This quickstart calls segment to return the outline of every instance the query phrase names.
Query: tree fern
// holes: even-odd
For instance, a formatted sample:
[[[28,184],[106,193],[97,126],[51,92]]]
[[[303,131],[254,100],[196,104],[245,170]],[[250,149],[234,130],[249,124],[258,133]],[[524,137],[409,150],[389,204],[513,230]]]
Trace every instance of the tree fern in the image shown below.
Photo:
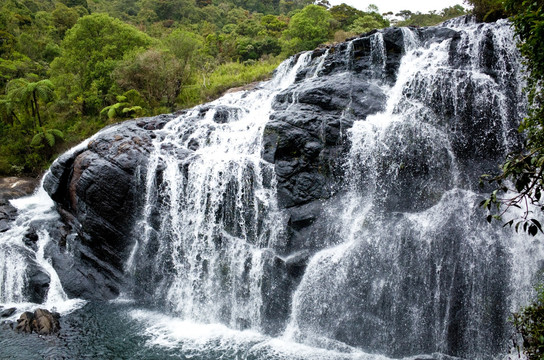
[[[41,145],[43,141],[44,137],[44,133],[37,133],[32,139],[30,145],[34,147],[37,147]]]
[[[46,145],[51,148],[57,143],[56,139],[62,140],[64,139],[64,135],[60,130],[56,129],[47,129],[40,127],[38,132],[32,139],[30,145],[34,147],[38,147],[42,145]]]
[[[30,82],[22,78],[12,80],[8,83],[6,88],[7,98],[10,101],[20,105],[25,108],[27,112],[31,113],[36,119],[40,128],[42,124],[39,109],[39,101],[47,103],[53,100],[55,96],[53,83],[47,79],[41,80],[37,82]]]

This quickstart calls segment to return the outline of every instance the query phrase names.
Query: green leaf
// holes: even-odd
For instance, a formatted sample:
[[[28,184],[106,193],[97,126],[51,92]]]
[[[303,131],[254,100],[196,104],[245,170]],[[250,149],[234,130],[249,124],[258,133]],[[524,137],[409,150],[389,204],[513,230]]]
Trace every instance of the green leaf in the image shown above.
[[[116,108],[112,106],[112,108],[111,106],[107,113],[109,119],[111,119],[115,118],[116,114]]]
[[[55,144],[55,139],[54,135],[50,132],[46,132],[44,135],[48,145],[51,147],[53,147]]]
[[[64,139],[64,135],[63,132],[57,129],[51,129],[48,131],[56,137],[56,138],[60,139]]]
[[[44,134],[42,133],[37,133],[32,139],[30,145],[36,147],[34,146],[38,146],[42,143]]]

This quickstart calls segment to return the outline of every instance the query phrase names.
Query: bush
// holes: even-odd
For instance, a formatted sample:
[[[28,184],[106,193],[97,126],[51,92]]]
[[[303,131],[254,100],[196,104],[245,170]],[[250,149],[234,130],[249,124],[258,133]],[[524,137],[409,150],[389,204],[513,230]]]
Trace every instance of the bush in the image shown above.
[[[532,304],[522,309],[520,312],[513,314],[513,324],[523,340],[523,350],[526,355],[528,360],[540,360],[544,358],[544,286],[540,285],[537,289],[537,300]]]
[[[504,6],[504,0],[464,0],[473,6],[473,14],[479,22],[480,21],[492,22],[501,18],[505,18],[506,14]]]

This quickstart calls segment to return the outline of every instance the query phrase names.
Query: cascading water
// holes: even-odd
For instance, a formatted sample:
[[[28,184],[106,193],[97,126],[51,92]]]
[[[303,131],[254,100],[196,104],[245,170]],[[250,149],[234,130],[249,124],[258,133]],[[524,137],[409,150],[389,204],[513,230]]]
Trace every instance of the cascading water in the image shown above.
[[[390,88],[384,111],[355,122],[350,132],[351,149],[346,162],[347,191],[341,206],[330,209],[330,222],[336,221],[338,236],[345,240],[342,244],[319,252],[311,260],[300,284],[294,295],[291,318],[286,335],[311,345],[330,346],[331,341],[339,341],[371,351],[397,356],[436,352],[468,358],[490,358],[505,351],[505,342],[511,331],[505,322],[511,312],[527,299],[534,278],[526,274],[537,274],[543,254],[541,246],[536,246],[525,237],[496,229],[483,222],[484,213],[476,207],[480,199],[473,186],[475,171],[466,159],[465,146],[469,148],[473,139],[459,138],[457,126],[475,126],[461,123],[469,110],[475,124],[485,115],[492,119],[490,128],[473,131],[475,140],[483,143],[479,150],[504,153],[517,145],[512,133],[512,114],[522,114],[523,100],[508,102],[509,95],[521,100],[519,62],[513,60],[517,53],[511,41],[512,32],[503,24],[460,26],[461,36],[456,45],[452,40],[416,46],[410,30],[404,28],[405,54],[399,68],[395,84]],[[480,53],[485,41],[493,41],[496,59],[491,73],[485,73]],[[462,68],[452,66],[452,48],[467,58]],[[473,92],[473,104],[467,104],[467,92]],[[451,122],[441,123],[445,111]]]
[[[262,267],[269,259],[265,249],[273,245],[280,232],[281,215],[276,204],[274,167],[261,159],[261,143],[262,133],[269,116],[274,96],[293,82],[298,69],[308,62],[310,53],[301,55],[294,67],[287,62],[280,66],[274,79],[255,92],[232,94],[204,107],[198,107],[170,122],[160,133],[154,144],[154,151],[147,173],[147,192],[143,220],[139,223],[137,232],[144,235],[137,240],[127,265],[127,270],[139,279],[138,287],[149,287],[153,284],[151,297],[156,301],[164,300],[185,318],[208,322],[224,322],[235,328],[261,328]],[[140,266],[143,259],[148,262],[146,267]]]
[[[453,356],[468,359],[493,359],[509,351],[509,314],[529,302],[544,258],[544,247],[522,236],[485,222],[485,212],[477,206],[483,196],[477,186],[479,174],[492,172],[508,151],[518,148],[516,125],[525,109],[520,61],[508,23],[474,24],[462,18],[435,28],[382,30],[345,43],[299,55],[281,64],[273,79],[250,91],[238,92],[164,120],[145,119],[110,128],[58,163],[46,187],[74,225],[82,242],[79,257],[114,275],[123,267],[127,283],[111,282],[126,295],[96,312],[108,320],[112,311],[116,330],[122,322],[123,340],[106,335],[123,350],[108,352],[98,345],[99,356],[142,358],[177,355],[194,358],[287,359],[449,359]],[[38,221],[59,220],[50,199],[34,197],[15,204],[21,213],[14,227],[2,235],[0,258],[0,303],[28,302],[24,290],[33,266],[48,277],[49,293],[41,300],[52,307],[67,301],[60,282],[72,275],[55,276],[55,263],[45,260],[52,233]],[[96,176],[103,176],[123,189],[97,190]],[[31,225],[39,239],[32,250],[22,242]],[[141,345],[129,350],[119,345],[126,337]],[[70,285],[73,292],[85,287]],[[128,306],[128,313],[114,307]],[[103,196],[110,191],[113,202]],[[102,233],[96,224],[106,224]]]
[[[82,305],[84,301],[77,299],[68,299],[63,289],[57,274],[50,261],[44,254],[45,247],[51,242],[47,227],[60,217],[54,209],[54,203],[41,186],[34,195],[24,198],[12,200],[12,204],[17,208],[19,215],[11,228],[2,234],[0,245],[0,304],[6,307],[15,307],[20,311],[34,308],[41,303],[41,307],[54,310],[62,313],[66,313]],[[29,233],[36,235],[35,245],[28,245],[33,241],[27,238]],[[44,296],[37,298],[36,293]]]
[[[347,136],[351,146],[344,163],[345,184],[336,196],[339,200],[322,205],[327,231],[317,235],[322,243],[311,258],[290,301],[290,320],[283,323],[284,340],[353,353],[355,348],[395,356],[407,356],[421,353],[440,353],[469,358],[489,358],[505,352],[509,330],[507,316],[528,299],[533,279],[526,274],[537,274],[542,253],[524,238],[487,225],[477,205],[480,199],[475,184],[479,175],[495,166],[503,155],[518,145],[513,129],[523,110],[521,70],[511,31],[506,23],[482,25],[451,22],[442,28],[457,35],[438,41],[411,29],[402,29],[402,59],[392,79],[391,60],[383,33],[369,35],[368,50],[369,89],[385,89],[387,101],[373,114],[357,119],[357,87],[361,45],[358,41],[348,43],[343,52],[324,51],[316,59],[305,53],[290,70],[285,63],[274,80],[254,92],[229,95],[207,106],[194,109],[168,124],[156,139],[147,181],[146,210],[128,267],[137,280],[136,287],[153,287],[152,299],[166,302],[186,319],[202,322],[221,322],[235,328],[268,331],[266,324],[276,317],[266,305],[275,294],[264,282],[284,282],[269,275],[273,264],[288,262],[299,253],[278,257],[285,247],[285,217],[276,201],[278,184],[272,166],[261,159],[263,129],[272,114],[279,109],[293,115],[309,101],[305,93],[332,77],[349,86],[340,116],[345,121],[355,121]],[[319,126],[318,138],[327,144],[327,124],[323,120]],[[331,72],[331,62],[344,71]],[[513,265],[524,264],[519,272]]]

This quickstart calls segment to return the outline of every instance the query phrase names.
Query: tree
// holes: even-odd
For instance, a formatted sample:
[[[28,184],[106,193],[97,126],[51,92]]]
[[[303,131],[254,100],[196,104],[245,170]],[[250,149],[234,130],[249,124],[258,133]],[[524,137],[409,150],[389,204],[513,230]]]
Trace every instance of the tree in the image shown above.
[[[332,16],[334,20],[338,23],[338,27],[346,31],[347,31],[349,26],[359,17],[366,15],[363,11],[359,10],[344,3],[334,6],[328,10]]]
[[[74,26],[69,30],[61,44],[62,55],[54,59],[51,65],[52,80],[57,86],[71,101],[77,97],[83,95],[85,103],[84,114],[97,114],[104,105],[107,96],[114,82],[111,75],[117,64],[128,53],[138,48],[147,48],[153,41],[150,37],[131,26],[104,14],[95,14],[81,17]]]
[[[175,106],[175,100],[181,90],[181,85],[185,75],[182,67],[178,59],[170,52],[157,49],[150,49],[143,52],[137,53],[126,58],[115,71],[113,75],[119,85],[124,89],[136,89],[151,106],[165,105],[171,108]]]
[[[461,16],[466,14],[466,10],[460,5],[454,5],[456,6],[449,7],[442,9],[441,14],[441,16],[445,19],[449,19]]]
[[[19,120],[15,112],[15,107],[13,101],[4,97],[0,97],[0,117],[4,123],[12,125],[14,122],[14,120],[20,121]]]
[[[506,13],[504,5],[504,0],[466,0],[464,1],[473,6],[473,13],[478,21],[486,21],[490,22],[498,20],[497,19],[506,17]],[[520,0],[515,1],[520,3]]]
[[[52,13],[53,23],[61,39],[63,38],[67,30],[75,25],[79,17],[79,15],[75,9],[67,7],[67,6],[61,3],[56,3],[56,9]]]
[[[319,0],[315,1],[315,3],[316,5],[324,7],[326,9],[330,8],[331,6],[330,2],[327,0]]]
[[[331,27],[331,23],[332,17],[327,10],[320,6],[316,5],[309,5],[292,17],[287,30],[284,31],[284,36],[289,40],[294,40],[295,45],[292,50],[296,51],[309,50],[314,48],[328,40]]]
[[[64,140],[64,135],[61,130],[55,129],[47,129],[44,127],[38,127],[37,132],[33,137],[29,145],[37,152],[33,156],[42,156],[44,161],[47,162],[51,159],[54,153],[55,145],[59,142]]]
[[[358,18],[354,21],[352,25],[348,28],[351,32],[360,34],[368,32],[375,29],[383,28],[389,25],[388,21],[383,19],[379,14],[375,13],[373,14],[368,14]],[[379,20],[380,17],[382,21]]]
[[[29,107],[32,115],[37,121],[37,126],[42,128],[42,123],[39,106],[40,100],[47,103],[54,99],[54,86],[52,82],[46,79],[35,82],[30,82],[23,78],[19,78],[9,82],[7,86],[7,96],[8,100],[14,103],[19,104],[28,110]]]
[[[367,12],[372,13],[379,13],[379,9],[377,5],[373,4],[369,4],[367,7]]]
[[[541,285],[536,287],[537,298],[533,303],[523,308],[519,311],[513,314],[512,321],[517,331],[521,336],[523,350],[528,360],[541,360],[544,349],[544,287]]]
[[[279,36],[283,30],[284,31],[287,27],[288,26],[286,22],[281,20],[279,17],[272,15],[266,15],[261,18],[261,25],[265,28],[268,35],[276,37],[280,37]]]
[[[519,47],[527,68],[527,90],[529,102],[529,109],[528,116],[521,121],[520,129],[526,136],[525,143],[522,151],[510,154],[501,166],[499,175],[493,177],[484,174],[483,179],[498,186],[487,199],[480,204],[491,211],[496,206],[497,214],[488,216],[488,222],[493,219],[502,220],[502,217],[511,206],[524,209],[522,217],[508,220],[505,225],[514,226],[517,231],[521,230],[533,235],[543,231],[539,221],[533,217],[534,211],[544,211],[544,202],[542,198],[544,191],[544,75],[544,13],[544,0],[506,0],[506,11],[512,15],[512,19],[517,35],[520,40]],[[507,185],[511,183],[513,188]]]
[[[31,141],[30,145],[38,149],[45,149],[44,153],[47,160],[52,156],[52,152],[54,147],[58,141],[56,140],[64,140],[64,134],[60,130],[56,129],[47,129],[41,126],[37,128],[38,132],[34,136]]]
[[[394,15],[401,17],[405,20],[407,20],[411,17],[413,13],[409,10],[402,10],[396,14]]]
[[[191,65],[194,61],[198,61],[198,55],[204,44],[204,39],[197,34],[180,29],[176,29],[162,41],[172,54],[180,61],[182,68],[186,70],[191,67]]]

